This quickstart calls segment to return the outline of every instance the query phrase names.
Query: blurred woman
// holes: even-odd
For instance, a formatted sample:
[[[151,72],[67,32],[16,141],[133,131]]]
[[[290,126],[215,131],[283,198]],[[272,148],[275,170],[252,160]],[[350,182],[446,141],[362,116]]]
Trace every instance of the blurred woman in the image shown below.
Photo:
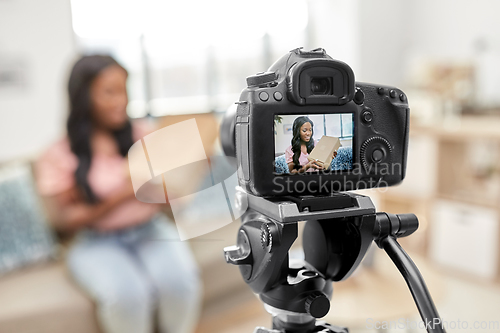
[[[131,123],[125,111],[128,101],[126,87],[127,71],[109,56],[86,56],[77,61],[72,70],[68,85],[70,112],[67,122],[67,136],[51,147],[39,160],[36,167],[38,187],[46,203],[50,217],[58,230],[79,232],[67,256],[67,265],[74,279],[96,303],[99,322],[104,333],[144,333],[153,332],[157,312],[159,331],[167,333],[192,333],[197,321],[201,289],[196,265],[186,244],[179,241],[177,231],[168,218],[160,213],[161,206],[139,202],[135,197],[128,170],[126,155],[133,142],[148,134],[143,127]]]

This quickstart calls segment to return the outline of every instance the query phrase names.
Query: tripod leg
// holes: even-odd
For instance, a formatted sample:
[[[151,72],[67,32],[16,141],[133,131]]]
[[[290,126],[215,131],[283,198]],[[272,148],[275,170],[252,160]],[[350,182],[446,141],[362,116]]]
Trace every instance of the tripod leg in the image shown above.
[[[393,236],[388,236],[380,240],[380,244],[395,264],[404,278],[411,292],[427,331],[430,333],[444,333],[445,331],[442,325],[442,321],[439,315],[423,278],[415,264]]]

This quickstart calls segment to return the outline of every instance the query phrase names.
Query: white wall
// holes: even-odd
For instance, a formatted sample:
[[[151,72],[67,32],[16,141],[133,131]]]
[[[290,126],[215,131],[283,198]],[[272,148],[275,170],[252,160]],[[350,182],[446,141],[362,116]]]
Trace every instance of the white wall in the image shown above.
[[[478,62],[481,91],[489,89],[489,96],[500,96],[496,91],[500,83],[500,24],[496,14],[500,11],[500,2],[493,0],[443,0],[439,1],[423,0],[308,0],[309,32],[306,48],[324,47],[332,57],[346,62],[353,68],[357,80],[398,86],[404,88],[413,63],[419,59],[432,58],[446,61],[472,59]],[[71,24],[70,4],[68,0],[0,0],[0,70],[13,61],[24,66],[26,74],[26,87],[19,89],[7,90],[0,85],[0,162],[36,153],[64,133],[64,121],[67,113],[65,88],[69,67],[74,59],[75,49]],[[487,48],[480,56],[474,46],[478,39],[486,40]],[[286,24],[294,24],[278,16]]]
[[[7,89],[4,85],[0,86],[0,163],[19,157],[23,158],[37,153],[64,133],[64,125],[67,109],[66,92],[65,88],[70,64],[74,59],[74,45],[69,0],[2,0],[0,4],[0,65],[0,76],[2,67],[7,68],[13,64],[21,64],[21,70],[25,75],[23,88]]]
[[[407,11],[410,16],[411,33],[413,38],[409,54],[431,56],[438,58],[456,60],[471,58],[475,53],[474,43],[479,38],[484,38],[494,43],[499,43],[500,20],[498,20],[498,14],[500,10],[500,3],[495,0],[442,0],[438,1],[426,0],[412,0],[407,7]]]
[[[410,2],[406,1],[390,0],[379,0],[375,1],[365,0],[358,0],[358,9],[356,17],[353,23],[359,26],[359,31],[358,38],[360,63],[356,78],[358,81],[384,84],[396,86],[401,84],[404,73],[404,67],[408,50],[407,46],[412,44],[411,26],[409,23],[413,14],[407,10]]]
[[[410,0],[406,1],[394,0],[357,0],[358,8],[356,21],[359,26],[359,48],[360,64],[357,79],[361,81],[380,83],[404,87],[411,69],[416,62],[430,60],[459,62],[468,61],[478,64],[479,72],[491,72],[490,77],[481,77],[479,84],[491,86],[491,78],[500,76],[499,70],[491,68],[500,64],[500,21],[497,16],[500,11],[500,2],[493,0],[439,0]],[[487,42],[488,49],[479,56],[476,43],[479,38]],[[489,55],[496,59],[488,65],[482,60]],[[480,69],[486,65],[488,69]]]
[[[359,0],[308,0],[308,17],[309,32],[307,49],[312,49],[320,47],[325,49],[330,56],[334,59],[340,60],[349,64],[356,74],[358,70],[360,54],[358,49],[359,43],[358,44],[359,25],[356,21]],[[293,22],[287,22],[287,24],[293,24]]]

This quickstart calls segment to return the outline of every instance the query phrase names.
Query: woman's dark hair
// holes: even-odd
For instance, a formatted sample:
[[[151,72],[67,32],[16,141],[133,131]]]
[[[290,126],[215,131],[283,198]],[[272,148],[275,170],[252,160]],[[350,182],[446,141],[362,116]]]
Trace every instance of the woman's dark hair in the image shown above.
[[[300,169],[299,158],[301,154],[301,144],[300,129],[304,123],[311,123],[312,130],[311,139],[306,144],[308,155],[314,147],[314,142],[313,138],[314,130],[313,131],[314,126],[313,122],[306,116],[302,116],[295,119],[293,125],[292,129],[293,133],[293,137],[291,141],[292,146],[292,150],[294,154],[293,157],[294,169]]]
[[[72,152],[76,155],[79,161],[75,174],[76,183],[80,188],[87,202],[92,203],[98,202],[98,199],[90,187],[88,181],[88,175],[92,159],[91,143],[90,143],[92,128],[91,112],[92,108],[90,89],[94,80],[102,71],[110,66],[118,66],[125,70],[120,64],[110,56],[98,55],[85,56],[78,60],[73,67],[69,78],[68,87],[70,107],[70,111],[67,123],[67,132]],[[113,132],[115,138],[121,155],[125,156],[133,143],[131,123],[129,121],[120,129]]]

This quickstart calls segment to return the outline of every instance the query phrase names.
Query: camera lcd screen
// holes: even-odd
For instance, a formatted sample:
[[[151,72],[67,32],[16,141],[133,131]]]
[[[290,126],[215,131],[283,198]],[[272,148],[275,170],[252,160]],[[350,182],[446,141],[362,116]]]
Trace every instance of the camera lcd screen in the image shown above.
[[[353,113],[338,113],[336,114],[282,115],[274,115],[275,155],[274,168],[275,174],[281,175],[286,174],[294,175],[305,174],[311,174],[319,172],[334,172],[353,169],[352,153],[354,129]]]

